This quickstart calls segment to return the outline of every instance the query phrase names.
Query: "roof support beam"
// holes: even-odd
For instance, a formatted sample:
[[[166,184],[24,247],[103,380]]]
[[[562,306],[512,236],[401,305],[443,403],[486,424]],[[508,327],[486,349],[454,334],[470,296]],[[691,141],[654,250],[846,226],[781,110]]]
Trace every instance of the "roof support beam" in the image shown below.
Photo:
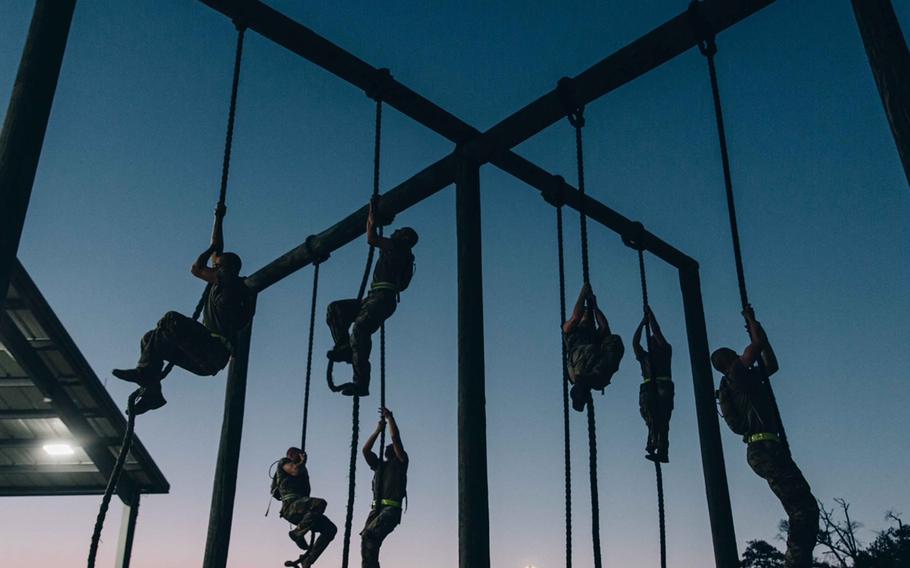
[[[53,374],[40,357],[29,347],[28,342],[17,327],[3,311],[0,315],[0,339],[13,355],[22,368],[26,370],[36,385],[51,402],[49,403],[73,435],[78,439],[90,440],[98,436],[83,413],[76,405],[63,388],[57,383]],[[107,448],[96,445],[88,445],[83,449],[104,476],[108,477],[113,469],[115,458]],[[122,499],[127,499],[134,491],[133,482],[127,477],[121,477],[117,490]]]
[[[45,438],[32,438],[30,439],[6,439],[0,440],[0,449],[41,449],[44,445],[54,443],[65,443],[70,444],[75,448],[81,448],[85,447],[80,441],[75,439]],[[102,447],[119,446],[121,439],[110,437],[108,438],[97,438],[89,442]]]
[[[46,409],[6,409],[0,410],[0,420],[36,420],[60,418],[60,412],[54,408]],[[99,417],[98,413],[94,411],[84,411],[80,411],[82,416],[87,418],[92,417]]]

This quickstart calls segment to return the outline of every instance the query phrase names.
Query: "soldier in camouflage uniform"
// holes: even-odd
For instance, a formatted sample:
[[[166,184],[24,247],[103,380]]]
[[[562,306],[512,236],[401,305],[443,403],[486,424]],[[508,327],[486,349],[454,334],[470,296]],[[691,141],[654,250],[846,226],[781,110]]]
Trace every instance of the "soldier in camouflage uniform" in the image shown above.
[[[640,413],[648,428],[648,437],[646,447],[647,459],[668,463],[668,437],[670,420],[673,408],[675,387],[672,380],[671,369],[672,347],[663,336],[656,318],[648,307],[645,315],[635,331],[633,338],[633,349],[642,371],[643,382],[640,387],[639,398]],[[650,353],[641,347],[641,337],[647,323],[652,334],[649,343],[651,349]]]
[[[324,514],[328,503],[323,499],[310,496],[311,487],[306,467],[307,455],[302,450],[293,447],[288,449],[286,457],[279,460],[273,483],[273,496],[281,499],[282,503],[280,517],[295,525],[288,535],[301,549],[306,551],[297,561],[285,564],[291,566],[297,565],[301,568],[308,568],[313,565],[336,535],[337,528]],[[311,531],[319,535],[310,549],[306,541],[306,534]]]
[[[747,460],[754,472],[767,481],[771,489],[781,502],[789,518],[789,526],[785,567],[790,568],[811,568],[818,529],[819,511],[817,502],[806,479],[792,458],[789,448],[781,439],[782,427],[767,385],[756,363],[760,357],[769,377],[778,370],[778,363],[762,327],[755,319],[752,309],[748,307],[743,313],[746,318],[752,343],[740,355],[730,348],[719,348],[711,357],[713,367],[724,375],[718,393],[723,417],[733,431],[742,435],[747,445]]]
[[[375,268],[369,293],[362,302],[355,299],[337,300],[328,305],[327,322],[336,345],[326,354],[331,361],[352,363],[353,369],[353,381],[341,387],[343,394],[349,396],[355,395],[363,397],[369,395],[371,336],[396,309],[399,295],[409,284],[413,273],[414,256],[411,251],[418,241],[418,235],[411,227],[397,229],[389,238],[379,236],[376,229],[374,206],[371,201],[366,230],[367,240],[370,246],[377,247],[380,253]]]
[[[611,333],[608,321],[597,305],[596,297],[588,283],[582,287],[571,317],[563,324],[563,333],[567,357],[567,366],[569,377],[573,384],[570,393],[573,408],[580,413],[591,397],[591,389],[605,389],[617,369],[624,353],[624,347],[620,336]]]
[[[237,333],[248,325],[252,315],[254,293],[246,287],[243,277],[238,276],[243,263],[237,254],[223,251],[222,221],[226,208],[220,205],[216,212],[211,244],[196,260],[191,268],[191,273],[210,285],[205,299],[202,324],[175,311],[167,312],[154,329],[145,334],[141,342],[141,356],[135,369],[113,369],[114,377],[141,385],[144,389],[133,410],[137,415],[163,406],[166,402],[161,389],[161,375],[165,360],[197,375],[206,376],[215,375],[226,366],[232,355]],[[207,266],[210,258],[213,266]]]
[[[376,428],[363,447],[362,453],[369,467],[374,471],[373,488],[373,504],[361,534],[362,568],[380,568],[379,559],[380,548],[384,540],[401,522],[402,507],[407,491],[407,474],[409,459],[402,445],[399,429],[391,411],[383,407],[381,411],[381,418]],[[385,456],[383,460],[373,452],[373,445],[388,423],[391,442],[384,450]]]

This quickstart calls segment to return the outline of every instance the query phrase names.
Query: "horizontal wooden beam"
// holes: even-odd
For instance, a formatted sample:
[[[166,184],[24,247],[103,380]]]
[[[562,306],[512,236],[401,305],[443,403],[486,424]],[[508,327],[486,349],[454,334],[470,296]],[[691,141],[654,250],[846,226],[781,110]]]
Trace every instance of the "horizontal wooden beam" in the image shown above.
[[[383,101],[452,141],[463,145],[462,152],[479,163],[491,162],[542,192],[553,186],[546,172],[509,150],[513,147],[564,117],[565,109],[555,89],[512,115],[482,134],[472,127],[407,87],[293,20],[256,0],[200,0],[211,7],[243,23],[253,30],[368,92],[381,96]],[[608,57],[571,80],[573,99],[578,104],[586,104],[668,61],[696,45],[698,40],[687,11]],[[311,239],[309,244],[296,247],[249,277],[246,284],[259,292],[312,261],[315,253],[328,254],[357,238],[361,233],[367,211],[365,206]],[[409,202],[413,205],[454,182],[453,154],[433,164],[386,194],[402,203]],[[727,28],[773,2],[775,0],[706,0],[699,9],[706,26],[716,32]],[[693,262],[690,258],[651,234],[645,246],[657,256],[678,267]],[[592,208],[599,210],[602,224],[622,235],[632,222],[603,204],[591,202]],[[582,201],[570,195],[565,204],[577,209]],[[399,213],[405,209],[384,203],[390,213]]]
[[[0,409],[0,420],[32,420],[60,418],[59,411],[53,408],[45,409]],[[89,418],[100,416],[98,412],[92,411],[81,411],[82,416]]]
[[[85,444],[77,440],[56,438],[50,439],[39,439],[35,438],[27,439],[4,439],[0,440],[0,449],[41,449],[44,445],[62,443],[70,444],[75,448],[82,448]],[[121,440],[113,436],[108,438],[97,438],[88,442],[105,447],[119,446]]]

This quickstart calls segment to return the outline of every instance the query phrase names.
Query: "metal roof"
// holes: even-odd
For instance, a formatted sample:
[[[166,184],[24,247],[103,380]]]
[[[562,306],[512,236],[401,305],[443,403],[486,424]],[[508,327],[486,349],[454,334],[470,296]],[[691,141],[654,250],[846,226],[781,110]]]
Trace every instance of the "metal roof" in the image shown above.
[[[0,496],[49,495],[82,495],[103,493],[126,426],[125,418],[21,264],[17,261],[12,273],[4,311],[0,315]],[[136,493],[167,493],[170,485],[138,438],[134,438],[132,449],[116,492],[126,501]],[[72,448],[73,454],[52,456],[43,448],[50,443],[64,443]]]

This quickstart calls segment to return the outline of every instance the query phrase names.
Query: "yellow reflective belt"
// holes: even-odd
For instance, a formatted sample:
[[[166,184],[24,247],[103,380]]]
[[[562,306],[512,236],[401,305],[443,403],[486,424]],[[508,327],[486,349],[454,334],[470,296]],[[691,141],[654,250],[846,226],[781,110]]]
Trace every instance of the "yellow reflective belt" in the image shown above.
[[[397,291],[398,288],[396,284],[389,282],[373,282],[371,285],[371,290],[387,289],[388,290]]]
[[[746,438],[746,442],[749,443],[765,441],[769,441],[780,442],[780,439],[778,435],[774,433],[765,432],[763,433],[758,433],[750,435]]]
[[[655,378],[657,379],[655,380],[660,381],[672,382],[672,381],[671,377],[667,376],[659,376]],[[649,383],[651,379],[648,377],[644,377],[642,382]]]
[[[389,506],[398,508],[402,508],[402,502],[389,499],[381,499],[378,503],[382,506]],[[373,503],[373,507],[377,506],[375,500]]]

